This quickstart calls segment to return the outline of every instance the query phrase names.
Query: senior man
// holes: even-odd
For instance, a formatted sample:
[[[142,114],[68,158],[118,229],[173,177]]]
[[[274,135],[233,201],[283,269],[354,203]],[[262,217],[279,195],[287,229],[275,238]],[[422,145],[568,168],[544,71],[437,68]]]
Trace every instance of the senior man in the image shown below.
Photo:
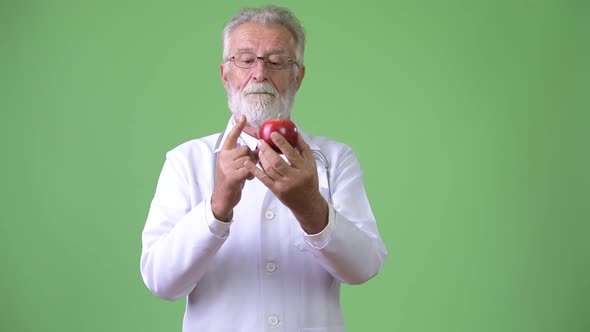
[[[340,283],[360,284],[375,276],[380,270],[387,255],[366,195],[359,163],[349,146],[321,137],[300,133],[296,147],[291,147],[280,134],[273,134],[272,139],[282,152],[282,156],[257,137],[258,128],[266,119],[289,118],[295,95],[305,75],[303,62],[305,37],[299,21],[286,8],[270,7],[246,9],[227,23],[223,31],[223,61],[219,67],[232,114],[225,130],[221,133],[187,142],[167,153],[142,236],[141,272],[146,285],[157,296],[169,300],[187,299],[182,331],[345,331],[340,304]]]

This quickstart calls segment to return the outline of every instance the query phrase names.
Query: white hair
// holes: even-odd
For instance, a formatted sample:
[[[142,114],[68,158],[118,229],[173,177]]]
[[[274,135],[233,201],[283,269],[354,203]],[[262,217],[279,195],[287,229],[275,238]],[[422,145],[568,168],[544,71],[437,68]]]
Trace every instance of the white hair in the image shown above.
[[[288,9],[274,6],[267,6],[259,8],[244,8],[239,15],[234,17],[227,22],[223,30],[223,57],[224,61],[228,59],[230,46],[230,35],[237,27],[245,23],[251,22],[263,24],[278,24],[288,29],[292,34],[296,44],[295,57],[294,61],[299,67],[303,66],[305,39],[305,32],[298,19]]]

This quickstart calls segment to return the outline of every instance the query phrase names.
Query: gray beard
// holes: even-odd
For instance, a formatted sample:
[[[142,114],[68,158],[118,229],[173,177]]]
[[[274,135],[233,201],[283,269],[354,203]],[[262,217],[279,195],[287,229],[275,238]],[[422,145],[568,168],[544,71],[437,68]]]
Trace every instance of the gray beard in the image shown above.
[[[256,85],[248,84],[241,93],[237,91],[229,84],[228,105],[235,119],[239,119],[241,115],[245,115],[247,119],[247,125],[258,131],[262,123],[270,119],[285,119],[289,118],[293,103],[295,93],[294,88],[290,88],[285,97],[280,95],[272,85],[265,83],[256,83]],[[248,94],[253,91],[266,93],[254,94]]]

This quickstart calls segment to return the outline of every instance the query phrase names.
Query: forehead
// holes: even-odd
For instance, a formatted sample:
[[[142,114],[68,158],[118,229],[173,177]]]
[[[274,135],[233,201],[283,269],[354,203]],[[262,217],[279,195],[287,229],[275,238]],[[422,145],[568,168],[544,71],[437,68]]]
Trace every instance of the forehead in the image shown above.
[[[230,47],[231,51],[273,51],[292,52],[295,47],[295,42],[293,36],[289,30],[282,25],[274,24],[265,24],[248,22],[240,25],[230,35]]]

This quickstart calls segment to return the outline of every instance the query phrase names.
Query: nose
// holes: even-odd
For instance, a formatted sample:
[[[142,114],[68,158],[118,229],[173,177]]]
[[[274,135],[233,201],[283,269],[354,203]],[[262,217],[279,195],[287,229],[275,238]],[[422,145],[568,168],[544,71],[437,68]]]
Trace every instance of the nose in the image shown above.
[[[254,67],[251,69],[253,72],[253,77],[256,81],[261,82],[266,80],[268,75],[265,58],[258,58],[256,62]]]

